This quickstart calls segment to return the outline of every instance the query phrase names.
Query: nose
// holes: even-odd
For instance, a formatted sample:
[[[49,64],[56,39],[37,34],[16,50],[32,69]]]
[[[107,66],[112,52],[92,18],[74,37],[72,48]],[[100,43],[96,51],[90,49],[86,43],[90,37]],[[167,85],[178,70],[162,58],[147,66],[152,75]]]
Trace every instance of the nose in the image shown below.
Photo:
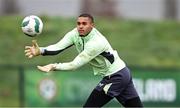
[[[79,28],[82,29],[83,27],[82,23],[81,25],[80,23]]]

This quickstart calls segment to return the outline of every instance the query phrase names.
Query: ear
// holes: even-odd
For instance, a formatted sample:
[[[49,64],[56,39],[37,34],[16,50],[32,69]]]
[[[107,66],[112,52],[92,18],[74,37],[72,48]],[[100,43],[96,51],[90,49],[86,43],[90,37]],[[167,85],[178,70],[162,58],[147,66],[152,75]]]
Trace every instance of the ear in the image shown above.
[[[91,23],[91,27],[95,27],[95,24],[93,23]]]

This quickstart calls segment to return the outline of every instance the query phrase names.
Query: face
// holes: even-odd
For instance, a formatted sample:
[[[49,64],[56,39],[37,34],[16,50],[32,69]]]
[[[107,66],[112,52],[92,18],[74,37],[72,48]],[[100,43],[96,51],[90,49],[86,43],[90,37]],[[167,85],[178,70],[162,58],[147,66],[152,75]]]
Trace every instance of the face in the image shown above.
[[[91,31],[94,26],[94,25],[91,20],[90,18],[86,17],[79,17],[77,20],[77,29],[79,33],[79,35],[83,37],[84,36],[85,36]]]

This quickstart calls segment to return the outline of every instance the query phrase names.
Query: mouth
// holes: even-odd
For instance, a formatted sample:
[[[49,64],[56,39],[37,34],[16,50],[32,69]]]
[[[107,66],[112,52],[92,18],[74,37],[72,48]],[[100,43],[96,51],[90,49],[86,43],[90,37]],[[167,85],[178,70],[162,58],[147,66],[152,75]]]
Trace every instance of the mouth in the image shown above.
[[[81,34],[82,36],[85,35],[84,30],[78,30],[80,36]]]
[[[81,34],[84,33],[84,30],[79,30],[77,31]]]

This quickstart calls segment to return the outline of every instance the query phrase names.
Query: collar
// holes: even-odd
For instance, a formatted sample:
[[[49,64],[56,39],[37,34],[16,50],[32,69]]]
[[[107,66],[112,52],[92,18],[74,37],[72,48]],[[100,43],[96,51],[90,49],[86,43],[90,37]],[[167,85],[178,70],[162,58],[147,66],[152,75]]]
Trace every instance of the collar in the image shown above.
[[[86,41],[90,39],[93,35],[95,30],[95,28],[94,28],[90,31],[91,32],[86,35],[86,36],[82,37],[80,37]]]

